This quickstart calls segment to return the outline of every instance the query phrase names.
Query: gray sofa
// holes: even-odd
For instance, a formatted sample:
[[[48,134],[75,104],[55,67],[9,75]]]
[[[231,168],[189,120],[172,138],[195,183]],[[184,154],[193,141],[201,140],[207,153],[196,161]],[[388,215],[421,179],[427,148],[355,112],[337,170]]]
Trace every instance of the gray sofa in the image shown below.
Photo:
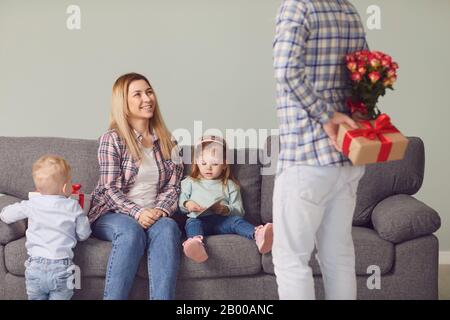
[[[381,165],[370,165],[359,186],[357,206],[354,213],[353,235],[356,253],[356,267],[359,299],[438,299],[438,240],[433,234],[440,226],[440,217],[434,210],[412,197],[422,186],[424,167],[424,147],[420,138],[410,138],[410,144],[404,160]],[[208,237],[206,241],[210,257],[205,264],[196,264],[182,257],[176,296],[180,299],[249,299],[254,300],[277,299],[277,288],[270,254],[260,256],[254,242],[234,235]],[[31,165],[41,154],[54,153],[65,157],[72,164],[74,181],[83,185],[84,192],[91,192],[98,180],[97,141],[56,138],[22,138],[0,137],[0,194],[0,210],[5,206],[27,198],[27,193],[32,190]],[[10,225],[0,222],[0,299],[26,299],[24,279],[24,263],[26,259],[25,240],[26,220]],[[259,163],[234,165],[233,169],[241,183],[247,220],[255,224],[272,221],[272,198],[274,175],[260,175],[263,165]],[[75,250],[75,262],[81,269],[81,289],[76,291],[73,299],[101,299],[110,244],[91,237],[87,241],[79,243]],[[130,299],[146,299],[148,295],[147,271],[144,259],[136,277],[135,283]],[[315,278],[317,298],[324,296],[318,263],[312,254],[311,264]],[[271,154],[271,142],[265,150],[238,150],[235,156],[251,158]],[[378,287],[374,288],[369,284],[376,284],[377,271],[381,276]]]

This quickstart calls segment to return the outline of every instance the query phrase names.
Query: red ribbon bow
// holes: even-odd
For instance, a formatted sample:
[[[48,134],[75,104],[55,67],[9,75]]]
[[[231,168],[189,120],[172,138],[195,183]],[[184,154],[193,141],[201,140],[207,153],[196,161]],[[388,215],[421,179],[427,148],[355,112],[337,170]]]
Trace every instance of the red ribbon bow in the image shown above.
[[[349,107],[352,114],[358,111],[362,113],[361,114],[365,115],[368,114],[367,108],[365,104],[364,103],[359,101],[357,102],[353,102],[353,100],[351,98],[347,100],[347,106]]]
[[[354,130],[349,130],[345,135],[343,145],[343,153],[348,157],[350,150],[350,146],[353,139],[361,136],[371,140],[374,140],[378,138],[381,142],[381,147],[380,152],[378,156],[377,162],[383,162],[387,161],[392,148],[392,141],[388,138],[384,136],[384,134],[391,133],[397,133],[399,132],[391,123],[390,117],[386,114],[381,114],[375,121],[373,127],[371,121],[357,121],[364,126],[363,128]]]
[[[84,194],[79,192],[81,188],[81,185],[79,184],[73,184],[72,187],[72,194],[78,195],[78,201],[82,209],[83,208],[84,210]]]

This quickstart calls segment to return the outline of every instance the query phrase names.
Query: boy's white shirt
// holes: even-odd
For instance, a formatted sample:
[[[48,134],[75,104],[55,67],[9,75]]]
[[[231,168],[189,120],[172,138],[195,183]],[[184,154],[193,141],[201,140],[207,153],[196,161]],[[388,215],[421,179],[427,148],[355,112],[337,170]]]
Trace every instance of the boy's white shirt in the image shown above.
[[[83,194],[84,198],[83,209],[85,214],[88,215],[90,208],[90,198],[91,198],[90,194]],[[38,192],[29,192],[28,194],[28,198],[30,199],[36,196],[40,196],[41,194]],[[80,194],[72,194],[71,193],[70,198],[75,200],[79,203],[80,203],[79,200]]]
[[[28,200],[5,207],[0,214],[0,219],[8,224],[24,219],[28,218],[28,228],[26,232],[26,246],[29,256],[36,257],[41,257],[49,259],[56,259],[73,258],[73,250],[78,240],[82,241],[87,239],[91,233],[90,225],[87,217],[80,206],[77,201],[60,195],[37,195]]]

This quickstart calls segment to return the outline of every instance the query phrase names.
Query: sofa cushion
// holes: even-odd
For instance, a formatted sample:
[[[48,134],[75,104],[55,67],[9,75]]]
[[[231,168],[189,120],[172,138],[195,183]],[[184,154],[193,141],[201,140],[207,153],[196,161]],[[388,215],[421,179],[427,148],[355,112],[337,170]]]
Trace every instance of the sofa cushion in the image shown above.
[[[273,218],[272,215],[273,207],[272,209],[273,204],[272,199],[273,201],[273,196],[274,184],[275,176],[271,175],[263,175],[261,181],[262,179],[261,186],[261,218],[263,223],[272,222]]]
[[[374,209],[372,215],[372,221],[374,228],[378,233],[380,237],[393,243],[399,243],[427,235],[431,234],[438,230],[441,225],[441,220],[437,212],[422,202],[408,195],[396,195],[387,198],[379,203]]]
[[[80,268],[82,277],[91,276],[104,276],[106,271],[106,266],[111,248],[111,243],[91,237],[87,240],[78,244],[74,251],[75,256],[74,261]],[[25,246],[25,237],[6,244],[5,249],[6,269],[11,273],[17,276],[24,276],[25,268],[24,263],[28,256]]]
[[[5,195],[0,195],[0,211],[7,206],[8,206],[15,203],[22,201],[23,200],[16,197]]]
[[[34,186],[31,173],[33,163],[40,157],[45,154],[56,154],[62,156],[68,161],[72,168],[73,183],[81,183],[83,192],[88,193],[92,192],[98,180],[98,168],[97,155],[98,143],[94,140],[69,139],[65,138],[19,137],[0,137],[0,169],[0,193],[11,195],[23,199],[28,199],[28,192],[34,190]]]
[[[220,235],[214,236],[206,237],[206,242],[209,258],[204,264],[196,264],[184,256],[181,263],[180,278],[206,278],[236,276],[252,275],[257,274],[261,271],[261,258],[254,241],[235,235]],[[78,243],[74,251],[74,261],[80,268],[82,277],[104,277],[111,248],[111,243],[91,237],[86,241]],[[25,270],[24,263],[27,258],[27,254],[25,246],[25,238],[21,238],[6,245],[5,250],[6,267],[9,272],[18,276],[23,276]],[[146,258],[143,258],[139,267],[137,274],[143,278],[148,278]]]
[[[411,137],[409,143],[405,156],[403,160],[379,164],[374,164],[366,166],[366,171],[359,184],[357,192],[357,200],[354,213],[353,224],[357,226],[369,226],[371,222],[371,214],[375,206],[382,200],[392,195],[401,194],[413,195],[419,190],[423,182],[424,168],[424,146],[421,138]],[[268,222],[272,221],[272,198],[274,182],[274,175],[262,175],[261,198],[261,214],[263,222]],[[271,167],[277,158],[278,149],[276,145],[274,146],[273,140],[278,138],[274,136],[268,138],[264,152],[265,157],[272,160]]]
[[[255,225],[259,225],[261,222],[261,217],[260,213],[261,209],[261,177],[260,172],[261,168],[257,161],[256,154],[257,156],[257,150],[238,150],[236,160],[234,165],[232,165],[232,170],[240,185],[242,198],[244,203],[245,215],[246,220]],[[245,159],[246,162],[242,162],[241,159]]]
[[[2,245],[6,244],[11,241],[24,237],[27,225],[27,220],[21,220],[16,222],[9,225],[4,223],[5,222],[0,221],[0,244]],[[0,198],[0,213],[3,208],[7,206],[21,201],[21,199],[12,196],[2,195]]]
[[[418,192],[423,182],[424,170],[424,146],[422,140],[418,138],[413,137],[409,138],[409,144],[405,156],[403,160],[377,164],[367,165],[366,172],[359,184],[357,195],[357,202],[354,214],[353,224],[362,226],[370,224],[371,214],[375,206],[382,200],[392,195],[401,194],[413,195]]]
[[[272,209],[273,202],[272,202],[274,186],[274,182],[277,168],[277,164],[279,151],[279,141],[278,136],[269,136],[266,141],[264,148],[261,152],[259,159],[261,163],[261,218],[263,223],[272,222]]]
[[[374,265],[379,267],[382,274],[387,274],[392,268],[394,263],[395,247],[391,242],[381,239],[375,231],[369,228],[353,227],[352,233],[354,242],[356,259],[356,274],[360,276],[368,275],[368,267]],[[274,268],[271,254],[267,254],[262,257],[263,270],[267,273],[274,274]],[[313,252],[310,262],[314,275],[321,275],[320,267]]]
[[[204,263],[199,264],[192,261],[183,255],[180,272],[180,278],[188,279],[191,278],[208,278],[219,277],[242,276],[254,275],[260,273],[261,269],[261,256],[258,251],[256,246],[255,241],[247,239],[237,235],[217,235],[206,237],[205,244],[209,259]]]

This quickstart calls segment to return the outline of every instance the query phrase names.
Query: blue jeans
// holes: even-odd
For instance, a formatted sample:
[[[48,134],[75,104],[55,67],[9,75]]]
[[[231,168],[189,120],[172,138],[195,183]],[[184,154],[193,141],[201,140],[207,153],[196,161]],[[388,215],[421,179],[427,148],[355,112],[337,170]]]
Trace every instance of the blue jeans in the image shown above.
[[[188,238],[190,238],[199,235],[206,236],[210,235],[237,234],[243,236],[249,239],[254,239],[255,226],[251,224],[239,216],[229,216],[212,215],[208,216],[195,218],[190,218],[186,220],[185,230]]]
[[[149,300],[170,300],[175,298],[176,284],[180,261],[181,243],[181,233],[175,221],[171,218],[163,217],[146,230],[132,217],[120,213],[107,213],[94,222],[92,228],[94,236],[99,239],[112,242],[112,248],[109,258],[105,281],[104,300],[123,300],[128,299],[142,257],[147,252],[148,275],[149,281]]]
[[[25,270],[26,289],[29,300],[70,300],[73,295],[73,286],[70,285],[73,273],[70,268],[73,264],[70,258],[65,259],[53,260],[37,257],[32,257],[25,261],[26,272]]]

